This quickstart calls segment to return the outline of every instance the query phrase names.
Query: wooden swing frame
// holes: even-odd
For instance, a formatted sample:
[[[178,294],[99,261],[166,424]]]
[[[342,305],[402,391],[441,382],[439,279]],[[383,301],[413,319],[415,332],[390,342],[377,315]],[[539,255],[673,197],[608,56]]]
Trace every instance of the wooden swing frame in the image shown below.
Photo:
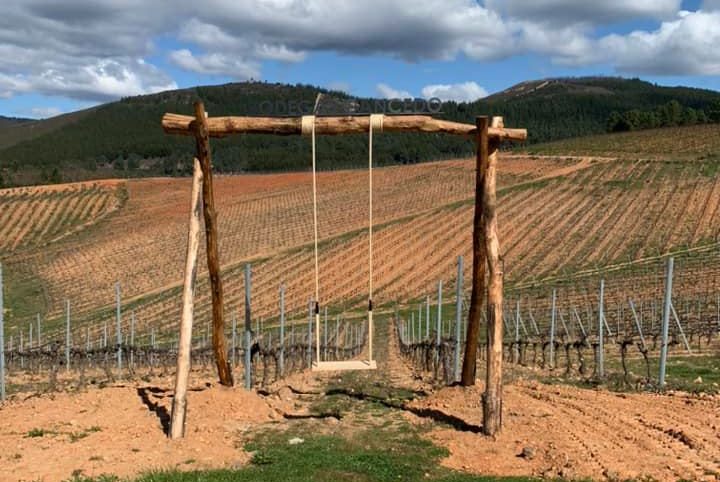
[[[194,136],[196,140],[197,156],[194,162],[193,190],[186,262],[175,393],[173,400],[170,434],[171,438],[184,437],[187,381],[189,373],[193,312],[199,233],[199,210],[202,203],[205,225],[207,258],[213,304],[213,347],[220,383],[229,386],[233,385],[232,373],[227,358],[226,340],[224,335],[223,296],[217,240],[217,225],[212,180],[210,138],[239,134],[313,135],[313,184],[315,184],[315,135],[332,135],[369,133],[371,146],[373,126],[379,122],[381,132],[404,132],[441,133],[475,138],[477,142],[475,214],[473,226],[473,277],[466,354],[463,366],[462,385],[474,385],[476,356],[486,263],[489,269],[488,302],[488,342],[486,388],[483,397],[484,433],[492,435],[500,431],[502,402],[502,269],[499,254],[499,238],[497,232],[496,197],[496,175],[497,151],[502,141],[526,141],[527,130],[503,128],[502,118],[494,118],[491,127],[486,116],[478,117],[474,125],[436,119],[428,115],[388,115],[312,116],[312,131],[308,129],[308,117],[208,117],[202,102],[195,102],[195,116],[166,113],[162,120],[162,127],[167,134]],[[372,357],[372,275],[371,271],[368,313],[369,360],[320,362],[319,345],[316,341],[316,359],[312,366],[315,371],[374,369],[376,364]],[[315,307],[316,338],[319,337],[319,306],[316,298]],[[370,265],[372,270],[372,243],[370,239]],[[372,150],[368,161],[372,167]],[[199,192],[202,187],[202,200]]]

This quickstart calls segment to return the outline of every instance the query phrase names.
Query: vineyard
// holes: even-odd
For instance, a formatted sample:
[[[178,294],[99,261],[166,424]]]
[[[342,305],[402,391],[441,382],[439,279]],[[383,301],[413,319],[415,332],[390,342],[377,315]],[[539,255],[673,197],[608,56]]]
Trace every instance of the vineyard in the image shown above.
[[[707,173],[713,162],[615,161],[606,159],[510,157],[503,161],[500,194],[503,205],[500,215],[506,275],[511,286],[530,286],[568,278],[571,274],[632,267],[671,251],[714,245],[720,231],[720,181]],[[180,311],[179,298],[187,196],[185,181],[170,180],[129,181],[127,205],[90,234],[72,243],[59,243],[6,260],[10,293],[10,325],[26,325],[40,313],[49,329],[64,330],[65,299],[70,301],[74,329],[84,336],[88,326],[96,337],[104,324],[113,321],[115,283],[121,284],[124,312],[134,311],[139,326],[172,333]],[[456,255],[470,256],[472,209],[470,160],[378,171],[375,281],[380,304],[416,298],[433,291],[436,279],[453,279]],[[257,284],[253,297],[253,313],[261,319],[276,319],[280,284],[286,284],[288,316],[302,318],[312,285],[312,262],[309,188],[301,174],[218,179],[221,248],[228,313],[244,311],[242,269],[250,261]],[[320,176],[320,279],[322,303],[337,312],[360,306],[367,290],[366,237],[362,221],[367,214],[364,173],[349,170]],[[210,307],[206,273],[200,272],[196,315],[201,327],[209,320]],[[28,292],[23,286],[36,287],[40,294],[35,313],[21,307],[16,315],[11,291]],[[636,271],[626,269],[623,276],[641,282]],[[708,291],[718,284],[708,270]],[[681,289],[691,292],[698,288],[690,283]],[[699,271],[713,269],[700,263]]]
[[[659,389],[667,256],[675,258],[668,336],[667,387],[692,392],[718,392],[720,366],[713,361],[720,344],[720,180],[714,159],[680,161],[506,154],[501,156],[498,190],[502,253],[506,278],[503,351],[512,417],[527,417],[521,400],[538,395],[531,408],[537,411],[548,397],[574,407],[573,397],[585,400],[570,387],[605,387],[618,391]],[[5,342],[9,395],[87,391],[93,386],[122,388],[124,384],[163,383],[175,372],[190,182],[174,178],[1,190],[5,231],[1,258],[6,293]],[[318,392],[316,386],[299,390],[292,385],[306,377],[318,339],[322,360],[348,360],[366,356],[368,336],[364,310],[367,299],[367,172],[337,171],[318,175],[321,325],[315,334],[312,312],[313,283],[312,206],[310,175],[303,173],[215,178],[229,358],[235,382],[273,400],[279,387],[291,386],[296,408]],[[381,168],[375,171],[374,282],[380,383],[435,394],[399,406],[406,412],[456,426],[467,443],[477,445],[474,417],[462,408],[478,403],[445,387],[457,381],[466,339],[471,272],[474,160],[457,160],[411,166]],[[199,384],[213,378],[210,286],[206,269],[199,269],[192,346],[192,378]],[[582,436],[556,431],[547,437],[571,448],[577,475],[611,478],[609,470],[632,476],[612,459],[596,455],[599,464],[583,464],[584,455],[598,450],[578,443]],[[516,472],[517,447],[506,446],[499,473],[567,476],[555,459],[536,461]],[[646,464],[646,473],[669,480],[686,470],[700,476],[715,465],[706,457],[698,455],[694,466]],[[155,386],[138,395],[167,431],[166,395]],[[431,436],[450,449],[449,463],[482,471],[443,430],[436,429]],[[342,419],[334,410],[299,412],[283,407],[281,420]],[[244,273],[248,264],[252,273],[251,318],[246,318]],[[477,378],[484,379],[485,332],[478,347]],[[692,429],[689,440],[716,450],[705,432]],[[538,382],[566,385],[556,392],[532,384]],[[353,396],[342,383],[332,396]],[[331,381],[356,384],[354,376]],[[118,465],[120,473],[135,473],[132,468]],[[458,278],[458,257],[466,261]],[[396,401],[381,403],[397,411]],[[674,443],[684,436],[671,432]]]
[[[32,187],[0,190],[0,256],[12,253],[24,248],[41,248],[91,226],[121,207],[124,201],[121,183],[114,181],[105,181],[94,183],[82,183],[54,186]]]
[[[720,150],[720,125],[716,124],[709,125],[654,129],[616,134],[607,134],[576,138],[536,145],[531,148],[533,152],[551,155],[580,155],[609,156],[633,159],[642,158],[665,159],[672,158],[685,160],[716,159]]]

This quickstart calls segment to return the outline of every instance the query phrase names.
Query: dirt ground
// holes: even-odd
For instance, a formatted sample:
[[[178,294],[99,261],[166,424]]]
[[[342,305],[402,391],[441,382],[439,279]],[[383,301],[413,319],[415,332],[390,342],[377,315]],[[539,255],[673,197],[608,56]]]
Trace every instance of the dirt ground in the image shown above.
[[[374,428],[381,432],[386,423],[402,420],[428,429],[424,432],[433,442],[448,449],[449,455],[442,463],[450,468],[481,475],[560,477],[570,479],[624,479],[650,477],[655,480],[720,480],[720,397],[670,392],[664,395],[645,393],[620,393],[562,385],[551,385],[520,379],[506,385],[504,395],[504,431],[495,441],[481,435],[481,384],[470,388],[455,387],[435,388],[400,356],[396,331],[380,324],[376,354],[379,370],[344,380],[348,388],[360,390],[366,385],[392,387],[428,394],[387,412]],[[75,392],[35,395],[16,394],[0,410],[0,481],[60,481],[80,473],[93,477],[107,472],[123,477],[157,469],[194,469],[240,467],[247,463],[251,455],[243,450],[243,442],[264,428],[286,429],[297,419],[310,414],[310,403],[323,397],[325,388],[346,378],[339,374],[302,372],[293,374],[261,391],[222,387],[212,382],[212,373],[192,371],[185,440],[169,441],[163,431],[169,420],[173,377],[158,377],[149,382],[129,382]],[[318,433],[327,430],[346,435],[367,425],[351,416],[317,422]]]
[[[413,408],[435,410],[447,415],[452,422],[466,424],[462,430],[438,427],[432,430],[430,436],[433,441],[449,449],[450,455],[443,463],[449,467],[468,472],[496,475],[527,475],[570,478],[619,479],[650,477],[656,480],[720,480],[720,398],[709,396],[694,396],[679,393],[666,395],[618,393],[528,382],[517,382],[504,388],[504,432],[494,441],[477,432],[481,425],[481,385],[471,388],[451,387],[443,389],[428,398],[413,402]]]
[[[410,403],[404,417],[416,424],[433,424],[427,435],[437,444],[448,448],[450,455],[442,464],[458,470],[485,475],[516,475],[573,478],[624,479],[648,476],[658,480],[718,480],[720,472],[720,399],[711,396],[628,394],[518,381],[505,388],[503,433],[494,441],[480,434],[482,386],[470,388],[449,387]],[[93,476],[107,473],[128,477],[148,470],[176,468],[182,470],[243,466],[250,457],[237,442],[264,423],[279,427],[287,423],[282,414],[298,412],[289,389],[267,397],[249,391],[196,382],[189,396],[187,438],[180,441],[169,441],[162,431],[170,412],[171,391],[149,384],[124,384],[72,394],[65,393],[15,399],[0,408],[0,481],[59,481],[80,473]],[[282,383],[308,390],[319,390],[324,382],[309,374],[299,374]],[[392,381],[408,380],[407,371]],[[431,419],[449,422],[441,425]]]
[[[254,392],[196,383],[188,396],[187,437],[179,441],[171,441],[164,435],[163,426],[169,418],[172,391],[145,384],[118,385],[72,394],[64,393],[10,401],[0,409],[0,481],[47,481],[65,480],[75,474],[95,476],[107,473],[126,477],[151,469],[179,468],[185,469],[240,466],[248,460],[249,455],[235,445],[238,435],[257,424],[273,422],[283,416]]]
[[[378,344],[379,371],[362,375],[374,383],[429,394],[383,415],[393,422],[400,419],[427,428],[426,436],[450,452],[442,463],[450,468],[483,475],[559,477],[573,479],[619,480],[646,477],[661,481],[680,480],[720,480],[720,397],[710,395],[621,393],[518,380],[505,386],[503,432],[495,441],[481,435],[481,386],[434,389],[400,357],[394,330]],[[18,394],[0,408],[0,481],[61,481],[80,473],[93,477],[107,472],[123,477],[157,469],[193,469],[239,467],[247,463],[251,455],[243,450],[242,443],[264,428],[286,429],[293,420],[309,413],[309,400],[317,400],[331,381],[338,384],[342,377],[337,374],[301,372],[290,376],[260,392],[224,387],[211,383],[208,373],[192,373],[185,440],[168,441],[163,430],[170,416],[172,377],[159,377],[149,382],[130,382],[76,392],[30,396]],[[331,425],[317,425],[317,430],[346,434],[358,429],[358,421],[351,416],[326,420]],[[377,420],[376,430],[382,430],[386,420]]]

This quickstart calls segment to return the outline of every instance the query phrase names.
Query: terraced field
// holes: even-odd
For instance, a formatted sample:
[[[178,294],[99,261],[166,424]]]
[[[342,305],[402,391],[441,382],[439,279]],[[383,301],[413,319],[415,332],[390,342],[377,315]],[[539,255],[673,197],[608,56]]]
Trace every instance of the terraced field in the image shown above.
[[[709,124],[704,125],[644,130],[624,133],[597,135],[570,139],[532,146],[530,150],[534,153],[553,155],[576,155],[615,156],[633,159],[642,158],[666,159],[671,158],[689,160],[714,158],[716,161],[720,156],[720,124]]]
[[[678,162],[508,156],[502,158],[500,227],[506,276],[510,286],[533,285],[546,278],[565,277],[570,273],[632,262],[673,250],[710,244],[720,235],[720,179],[708,174],[713,161]],[[124,208],[85,236],[6,259],[12,283],[23,292],[41,293],[46,318],[60,318],[64,299],[70,299],[76,326],[92,325],[95,332],[114,316],[114,283],[121,281],[125,311],[134,310],[139,328],[171,329],[178,321],[188,205],[188,180],[153,179],[128,182],[129,199]],[[474,168],[471,160],[378,169],[375,175],[375,279],[376,303],[415,299],[435,291],[435,283],[442,278],[452,290],[457,255],[470,256]],[[279,285],[286,284],[286,305],[296,320],[305,319],[313,289],[312,216],[310,175],[297,173],[267,176],[218,177],[216,195],[219,203],[220,247],[228,312],[243,312],[243,266],[250,260],[253,264],[253,313],[264,320],[276,316]],[[367,171],[341,171],[319,175],[321,301],[334,311],[364,306],[367,294]],[[200,327],[210,319],[206,272],[200,272],[196,313]],[[11,322],[26,322],[28,313],[11,318]],[[469,287],[470,270],[464,272]],[[684,283],[688,290],[698,283]]]
[[[41,247],[88,227],[119,208],[123,201],[124,194],[120,192],[122,183],[118,181],[103,181],[92,183],[80,183],[52,186],[30,187],[0,190],[0,255],[8,255],[23,248],[34,247]]]

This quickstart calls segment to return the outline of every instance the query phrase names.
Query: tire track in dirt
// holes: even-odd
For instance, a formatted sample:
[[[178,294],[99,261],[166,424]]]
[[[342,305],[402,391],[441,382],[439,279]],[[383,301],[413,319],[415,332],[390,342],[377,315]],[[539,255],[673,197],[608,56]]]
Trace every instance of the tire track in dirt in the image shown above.
[[[716,459],[711,460],[718,455],[717,450],[708,457],[700,453],[696,444],[684,435],[692,425],[687,421],[672,420],[677,424],[673,426],[669,426],[666,419],[673,419],[667,412],[657,415],[662,415],[659,420],[650,416],[656,414],[657,403],[652,403],[653,411],[647,411],[639,408],[633,403],[637,397],[630,395],[622,399],[620,395],[601,392],[597,395],[601,402],[597,410],[603,414],[602,421],[617,420],[621,426],[632,427],[628,431],[632,433],[639,431],[637,425],[633,426],[634,421],[642,426],[650,440],[655,439],[662,447],[666,448],[670,459],[677,458],[683,465],[692,464],[696,470],[695,476],[711,473],[717,473],[720,468]],[[579,406],[584,401],[570,393],[563,393],[562,398],[558,403],[573,403]],[[677,452],[687,452],[681,457],[677,457]],[[615,410],[609,411],[606,406],[613,406]],[[677,476],[681,478],[687,475],[681,472]],[[697,434],[697,438],[701,438],[708,442],[703,436]],[[633,411],[636,415],[627,415]],[[675,428],[683,427],[682,431]]]
[[[595,400],[592,406],[592,413],[578,400],[567,399],[557,391],[555,396],[543,393],[547,400],[555,409],[564,411],[564,415],[573,422],[574,430],[579,430],[581,423],[586,434],[594,434],[589,437],[607,442],[598,449],[605,460],[604,464],[607,468],[612,465],[613,461],[622,457],[631,448],[620,442],[618,433],[644,433],[644,443],[651,443],[654,447],[652,453],[654,458],[660,449],[667,455],[653,461],[654,465],[675,455],[669,439],[665,435],[658,437],[657,431],[649,430],[642,424],[632,424],[637,421],[633,418],[623,418],[618,407],[612,412],[605,409],[605,405],[617,405],[617,401],[601,400]],[[702,471],[702,467],[696,462],[688,462],[682,461],[681,469],[668,467],[673,473],[672,477],[677,479],[684,478],[689,470]],[[606,455],[607,443],[615,446],[616,452]],[[637,465],[643,464],[645,460],[636,460]],[[636,443],[631,437],[627,442]],[[531,392],[525,391],[524,393],[532,396]]]

